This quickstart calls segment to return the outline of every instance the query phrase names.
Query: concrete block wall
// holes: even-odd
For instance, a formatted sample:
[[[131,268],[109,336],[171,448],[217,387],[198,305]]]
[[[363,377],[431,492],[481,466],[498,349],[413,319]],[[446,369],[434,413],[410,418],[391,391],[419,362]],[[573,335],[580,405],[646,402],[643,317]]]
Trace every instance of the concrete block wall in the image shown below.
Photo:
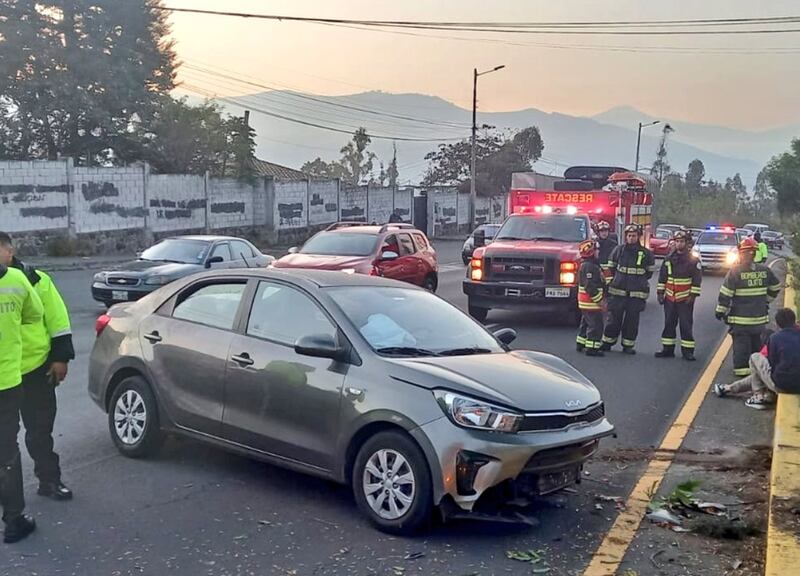
[[[232,179],[209,179],[207,186],[208,198],[207,227],[212,230],[247,227],[256,225],[254,218],[254,203],[257,187]]]
[[[339,221],[367,222],[368,214],[368,188],[365,186],[357,186],[341,185],[339,198],[340,208],[340,212]]]
[[[203,230],[205,226],[205,220],[207,204],[205,194],[205,177],[196,175],[149,175],[148,188],[149,227],[155,232],[164,232],[180,230]]]
[[[71,186],[69,179],[69,170],[72,164],[67,161],[59,162],[32,161],[28,162],[0,162],[0,229],[9,233],[32,230],[50,230],[67,229],[69,225],[69,205]]]
[[[278,230],[283,230],[308,227],[309,221],[308,215],[309,199],[309,190],[308,181],[279,182],[275,182],[274,212],[273,221]]]
[[[395,191],[395,212],[399,214],[403,221],[408,223],[412,222],[413,216],[413,199],[414,189],[410,187],[406,188],[402,188]]]
[[[145,167],[104,168],[78,167],[73,170],[74,197],[75,201],[73,215],[75,231],[80,233],[143,228],[147,211],[145,200]]]
[[[338,221],[339,217],[339,182],[335,180],[321,181],[308,181],[308,222],[310,226],[329,224]]]
[[[429,206],[433,205],[432,216],[433,214],[433,237],[442,237],[452,235],[458,235],[458,194],[456,188],[446,187],[429,189]]]
[[[392,188],[370,187],[368,191],[369,196],[368,205],[368,222],[382,223],[387,223],[394,209],[394,191]]]

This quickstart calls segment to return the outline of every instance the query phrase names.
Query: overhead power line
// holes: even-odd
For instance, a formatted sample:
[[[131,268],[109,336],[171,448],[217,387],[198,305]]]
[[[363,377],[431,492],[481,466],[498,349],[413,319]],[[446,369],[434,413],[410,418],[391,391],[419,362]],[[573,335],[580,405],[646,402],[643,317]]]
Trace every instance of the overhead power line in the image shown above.
[[[308,17],[171,7],[165,6],[156,9],[177,13],[183,13],[289,22],[395,28],[407,28],[425,30],[453,30],[471,32],[487,32],[513,34],[617,35],[721,35],[744,34],[779,34],[800,32],[800,28],[786,28],[785,25],[800,24],[800,16],[791,16],[748,18],[702,19],[623,21],[575,22],[458,22],[436,21],[401,21]],[[757,28],[751,26],[773,26]],[[679,30],[664,28],[685,28]]]

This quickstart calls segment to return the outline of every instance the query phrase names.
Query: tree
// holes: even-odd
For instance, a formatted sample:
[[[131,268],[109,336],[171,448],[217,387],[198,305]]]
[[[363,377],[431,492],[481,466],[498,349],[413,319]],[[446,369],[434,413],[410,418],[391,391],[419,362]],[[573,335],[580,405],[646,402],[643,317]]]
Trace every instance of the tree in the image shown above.
[[[775,191],[770,187],[769,182],[767,169],[765,168],[758,174],[755,185],[751,205],[753,215],[758,218],[764,220],[772,219],[775,215],[777,206]]]
[[[353,135],[353,139],[340,149],[342,156],[339,161],[326,162],[319,157],[312,161],[306,163],[301,167],[302,171],[319,178],[339,178],[346,182],[354,185],[365,184],[375,180],[373,176],[374,163],[377,158],[375,154],[367,150],[371,140],[365,128],[359,128]]]
[[[252,160],[255,147],[254,132],[246,123],[244,117],[224,116],[219,106],[209,102],[196,106],[187,105],[186,99],[176,100],[165,97],[143,138],[141,159],[148,161],[156,172],[202,174],[208,171],[212,176],[246,178],[252,175]]]
[[[663,129],[655,161],[651,169],[651,175],[655,177],[658,183],[659,190],[662,187],[665,177],[671,173],[671,167],[667,158],[668,153],[667,148],[667,137],[673,130],[669,124],[665,124]]]
[[[19,159],[37,158],[54,159],[63,155],[72,156],[79,165],[103,162],[119,163],[139,159],[142,152],[142,140],[161,103],[174,86],[175,54],[172,41],[166,39],[169,32],[166,13],[160,9],[162,0],[39,0],[0,0],[3,16],[0,20],[0,132],[4,137],[0,145],[0,154]]]
[[[540,159],[544,146],[538,127],[530,127],[515,133],[509,138],[495,131],[493,127],[483,126],[476,138],[476,173],[475,178],[478,194],[488,196],[507,192],[510,186],[512,172],[531,171],[532,163]],[[471,142],[467,139],[452,144],[442,145],[435,151],[428,154],[425,158],[430,164],[422,185],[458,185],[463,190],[469,189],[471,154]]]
[[[306,173],[316,178],[325,179],[344,179],[344,171],[342,166],[337,162],[327,162],[318,157],[312,161],[307,162],[301,166],[301,171]]]
[[[700,195],[703,181],[705,177],[705,168],[703,163],[700,159],[696,159],[691,161],[686,172],[685,181],[688,193],[690,197],[695,197]]]
[[[399,177],[399,173],[397,161],[397,150],[396,143],[393,143],[393,157],[386,171],[386,175],[390,187],[395,188],[397,185]]]
[[[770,186],[775,190],[777,209],[783,216],[791,216],[800,212],[800,139],[794,139],[789,151],[773,158],[766,167],[766,177]]]

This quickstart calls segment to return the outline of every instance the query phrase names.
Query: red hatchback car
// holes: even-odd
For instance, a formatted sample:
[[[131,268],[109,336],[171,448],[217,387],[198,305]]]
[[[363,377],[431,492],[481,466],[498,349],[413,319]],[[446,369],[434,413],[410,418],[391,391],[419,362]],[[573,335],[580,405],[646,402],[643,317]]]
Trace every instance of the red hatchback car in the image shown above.
[[[295,268],[342,271],[352,273],[380,276],[403,281],[423,287],[435,293],[438,283],[438,262],[436,253],[424,233],[409,224],[368,225],[344,222],[334,224],[310,238],[301,248],[291,248],[289,254],[275,261],[273,267],[286,269]]]
[[[672,231],[668,229],[659,228],[650,239],[650,248],[655,257],[665,257],[670,253],[674,246],[674,242],[672,238]]]

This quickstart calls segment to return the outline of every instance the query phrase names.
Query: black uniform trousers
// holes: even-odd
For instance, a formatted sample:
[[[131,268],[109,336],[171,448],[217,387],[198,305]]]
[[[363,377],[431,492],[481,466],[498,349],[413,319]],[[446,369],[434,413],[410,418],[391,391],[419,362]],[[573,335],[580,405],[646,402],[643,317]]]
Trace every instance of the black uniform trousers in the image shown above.
[[[50,364],[46,362],[43,366],[23,376],[21,414],[25,430],[25,443],[29,454],[34,461],[34,473],[42,483],[55,483],[60,481],[60,474],[59,457],[54,451],[53,431],[57,408],[56,399],[55,385],[47,374]]]
[[[645,309],[645,300],[640,298],[617,296],[611,296],[608,303],[609,319],[604,331],[603,344],[607,347],[616,345],[621,332],[623,348],[634,348],[638,334],[640,313]]]
[[[762,344],[762,332],[766,326],[747,326],[733,325],[730,329],[733,342],[732,346],[733,358],[734,375],[740,378],[750,375],[751,371],[749,361],[751,355],[760,351]]]
[[[23,513],[25,506],[21,462],[17,441],[22,393],[21,386],[5,390],[0,390],[0,502],[3,512],[3,521],[9,522]]]
[[[603,334],[604,322],[604,314],[602,310],[582,310],[582,315],[577,342],[578,344],[583,346],[587,350],[596,349],[600,348]]]
[[[665,350],[674,350],[677,343],[677,328],[680,327],[680,334],[681,338],[680,342],[682,351],[686,352],[693,351],[695,347],[695,342],[693,336],[693,317],[694,301],[687,301],[675,302],[668,300],[664,300],[664,308],[665,324],[662,333],[662,345]]]

